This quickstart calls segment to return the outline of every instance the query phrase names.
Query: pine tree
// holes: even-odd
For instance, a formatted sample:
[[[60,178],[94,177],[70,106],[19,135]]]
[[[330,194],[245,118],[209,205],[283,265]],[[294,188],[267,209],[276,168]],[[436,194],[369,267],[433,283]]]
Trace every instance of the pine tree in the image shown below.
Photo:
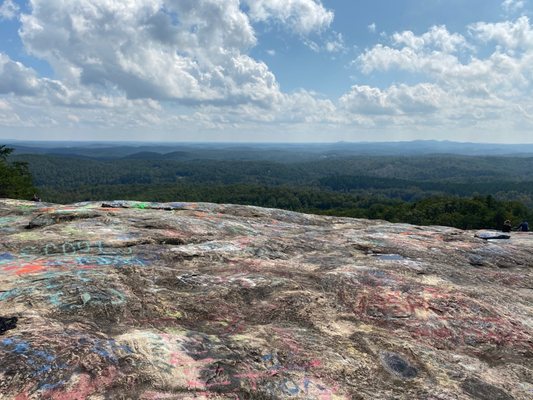
[[[35,192],[35,189],[32,182],[32,178],[27,163],[19,162],[8,162],[9,155],[13,152],[13,149],[9,148],[4,145],[0,145],[0,198],[30,199]]]

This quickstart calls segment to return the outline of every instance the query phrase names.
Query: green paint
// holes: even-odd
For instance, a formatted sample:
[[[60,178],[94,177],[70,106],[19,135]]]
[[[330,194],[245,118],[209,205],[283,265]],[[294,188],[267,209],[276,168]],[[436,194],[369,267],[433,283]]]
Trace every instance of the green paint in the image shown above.
[[[91,299],[91,295],[88,293],[83,293],[81,296],[83,303],[83,305],[87,304]]]

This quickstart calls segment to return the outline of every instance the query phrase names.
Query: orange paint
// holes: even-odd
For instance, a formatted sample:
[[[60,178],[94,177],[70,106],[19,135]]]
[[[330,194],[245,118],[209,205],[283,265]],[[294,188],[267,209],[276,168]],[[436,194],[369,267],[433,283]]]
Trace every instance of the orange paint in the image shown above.
[[[41,272],[47,269],[47,266],[40,264],[25,264],[21,265],[11,266],[4,268],[5,271],[12,271],[17,275],[23,275],[37,273]]]

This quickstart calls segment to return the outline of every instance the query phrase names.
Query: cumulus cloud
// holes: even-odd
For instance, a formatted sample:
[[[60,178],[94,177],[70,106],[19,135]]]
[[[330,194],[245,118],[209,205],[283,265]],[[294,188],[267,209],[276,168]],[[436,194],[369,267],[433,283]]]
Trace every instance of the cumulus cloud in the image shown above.
[[[293,94],[282,93],[274,75],[264,63],[254,59],[247,53],[258,43],[251,21],[276,21],[299,35],[321,31],[329,26],[334,15],[317,0],[294,0],[289,3],[272,1],[249,2],[247,11],[239,0],[138,0],[126,3],[109,0],[96,0],[89,2],[82,0],[30,0],[29,13],[21,15],[20,37],[30,55],[46,60],[52,67],[57,79],[40,78],[34,70],[0,54],[0,96],[14,96],[13,104],[26,119],[26,126],[47,126],[79,124],[89,124],[94,127],[157,126],[161,129],[171,129],[178,124],[203,124],[212,128],[225,124],[252,123],[271,121],[318,120],[325,116],[323,109],[334,115],[333,101],[315,99],[313,95],[303,91]],[[342,43],[342,36],[334,34],[329,45],[330,51],[338,51]],[[54,118],[47,117],[52,106]]]
[[[139,0],[130,1],[98,0],[30,0],[29,12],[20,16],[20,36],[28,53],[49,63],[54,71],[53,78],[40,77],[34,70],[0,53],[0,125],[47,127],[68,127],[121,130],[150,128],[165,131],[206,129],[257,132],[260,127],[298,127],[301,131],[324,126],[341,130],[390,127],[412,129],[471,126],[496,128],[514,118],[525,127],[532,126],[533,93],[533,28],[527,17],[495,23],[480,22],[469,26],[464,34],[451,32],[444,26],[435,26],[420,34],[407,31],[382,36],[383,42],[363,51],[354,62],[360,72],[356,84],[338,99],[329,99],[311,91],[302,90],[284,94],[268,65],[250,56],[258,41],[254,27],[256,23],[278,24],[318,52],[342,52],[346,48],[342,34],[329,30],[334,14],[318,0]],[[365,78],[382,74],[385,82],[398,73],[410,75],[411,84],[389,83],[375,88],[365,82]],[[376,31],[374,23],[367,29]],[[275,55],[274,49],[265,53]]]
[[[4,0],[0,6],[0,20],[4,19],[5,20],[10,20],[15,18],[18,16],[20,9],[18,5],[11,0]]]
[[[533,90],[533,29],[527,17],[521,17],[516,20],[497,23],[480,22],[469,26],[469,37],[449,32],[444,26],[434,27],[419,36],[409,31],[395,33],[388,38],[389,45],[379,44],[364,51],[354,62],[364,74],[387,74],[402,71],[411,75],[411,79],[423,82],[414,85],[396,84],[384,89],[357,84],[339,100],[340,108],[356,115],[374,115],[376,120],[383,124],[400,123],[402,119],[407,120],[414,126],[429,126],[433,125],[471,127],[506,125],[510,118],[527,123],[527,114],[522,110],[530,110],[533,105],[531,94]],[[487,55],[483,57],[478,56],[481,47]]]
[[[440,51],[448,53],[453,53],[460,49],[467,47],[467,41],[462,35],[455,33],[450,33],[445,26],[433,26],[429,31],[419,36],[410,31],[406,31],[399,33],[395,33],[391,36],[393,41],[396,46],[404,45],[415,50],[420,50],[431,49],[436,51]]]
[[[126,3],[105,0],[83,1],[31,0],[33,13],[21,16],[21,37],[30,53],[48,61],[62,78],[70,82],[122,91],[129,99],[146,98],[177,101],[187,104],[198,102],[223,102],[256,101],[268,104],[279,92],[274,76],[264,64],[251,58],[245,52],[257,43],[254,32],[246,15],[241,11],[238,0],[142,0]]]
[[[526,89],[531,83],[531,71],[530,64],[533,51],[532,28],[527,17],[522,17],[514,22],[494,23],[482,23],[471,25],[470,31],[475,41],[487,43],[493,41],[496,45],[491,54],[484,58],[478,58],[473,44],[467,42],[463,36],[449,33],[444,27],[435,27],[425,34],[418,36],[410,32],[395,33],[392,37],[393,47],[379,44],[361,54],[355,62],[364,73],[376,71],[403,70],[436,81],[441,85],[456,88],[464,87],[469,85],[489,88],[503,95],[507,92],[515,95],[517,88]],[[522,50],[517,54],[516,49]]]
[[[40,97],[50,102],[61,103],[70,102],[67,99],[71,94],[67,88],[59,81],[46,78],[39,78],[34,70],[25,66],[19,62],[14,61],[7,55],[0,53],[0,95],[12,94],[17,96],[36,97]]]
[[[295,32],[304,35],[306,35],[314,31],[321,31],[329,27],[333,21],[334,15],[333,11],[326,9],[323,5],[320,0],[243,0],[249,8],[249,14],[252,20],[265,22],[271,20],[280,22]]]
[[[393,34],[390,38],[392,46],[379,44],[360,55],[355,62],[365,74],[375,70],[384,71],[395,69],[401,69],[413,72],[437,73],[445,71],[457,65],[459,56],[462,51],[470,49],[472,47],[462,35],[450,32],[443,26],[434,26],[427,32],[421,35],[415,35],[411,30]]]
[[[42,86],[34,71],[26,67],[20,63],[12,60],[7,55],[0,53],[0,94],[7,94],[12,93],[18,95],[34,95],[39,91]]]
[[[524,0],[504,0],[502,4],[503,9],[507,12],[509,13],[511,12],[515,12],[524,8],[526,1]]]
[[[514,21],[507,21],[495,23],[489,23],[481,22],[471,25],[469,28],[475,37],[485,42],[495,42],[499,47],[500,51],[520,50],[527,51],[533,51],[533,30],[528,17],[523,16]]]
[[[433,84],[419,84],[414,86],[402,85],[393,85],[385,90],[365,85],[362,86],[354,85],[349,92],[340,98],[340,104],[342,108],[356,114],[387,115],[399,115],[424,113],[425,114],[433,112],[439,109],[444,101],[446,96],[445,92],[438,86]]]

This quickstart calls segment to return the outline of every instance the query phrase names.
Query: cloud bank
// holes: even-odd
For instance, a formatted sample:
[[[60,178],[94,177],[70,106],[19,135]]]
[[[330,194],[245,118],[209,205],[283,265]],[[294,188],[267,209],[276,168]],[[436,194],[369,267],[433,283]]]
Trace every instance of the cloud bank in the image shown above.
[[[33,69],[0,52],[0,126],[10,128],[19,126],[47,129],[133,129],[166,132],[165,138],[181,139],[180,132],[209,131],[241,131],[240,139],[254,140],[253,132],[273,130],[292,132],[299,138],[303,130],[323,141],[330,137],[357,140],[359,132],[424,132],[428,135],[456,130],[460,132],[502,132],[513,128],[527,133],[532,128],[533,90],[533,27],[527,15],[495,23],[479,22],[469,25],[463,34],[449,31],[446,26],[432,26],[422,35],[402,30],[381,38],[382,42],[361,51],[350,65],[359,82],[337,98],[329,98],[305,89],[289,93],[282,91],[275,75],[266,63],[251,55],[259,40],[257,24],[263,24],[293,36],[305,44],[315,43],[316,51],[335,53],[346,50],[345,36],[333,30],[334,12],[317,0],[94,0],[29,0],[29,12],[21,14],[15,3],[5,0],[0,7],[0,19],[20,18],[20,37],[27,53],[48,63],[54,72],[53,77],[42,77]],[[396,74],[410,77],[407,81],[378,86],[363,81]],[[506,10],[521,10],[524,2],[506,0],[501,5]],[[316,44],[316,37],[325,39],[322,44]],[[374,23],[366,29],[376,30]]]

